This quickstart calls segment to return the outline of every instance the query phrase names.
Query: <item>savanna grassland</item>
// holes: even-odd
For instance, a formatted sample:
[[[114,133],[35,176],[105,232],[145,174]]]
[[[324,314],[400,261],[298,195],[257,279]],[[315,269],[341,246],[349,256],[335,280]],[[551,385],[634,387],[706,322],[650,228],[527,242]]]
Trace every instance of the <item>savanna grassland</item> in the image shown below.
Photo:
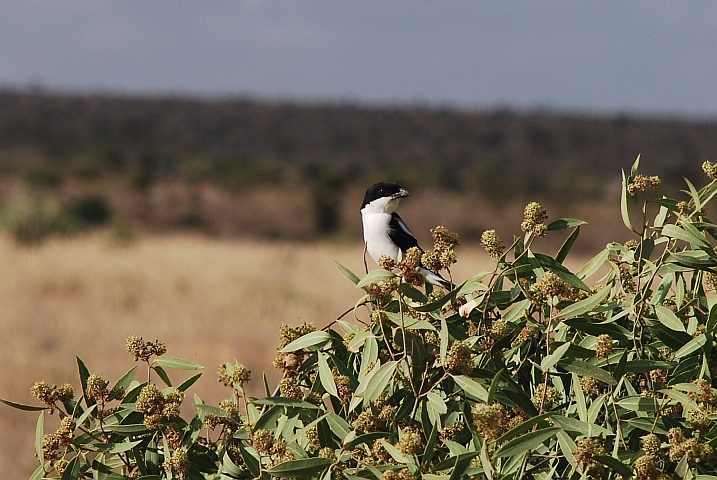
[[[113,381],[134,365],[123,344],[128,334],[166,342],[169,354],[204,365],[204,376],[193,389],[213,405],[226,396],[215,379],[218,364],[237,359],[252,370],[251,394],[261,394],[262,371],[274,385],[280,374],[272,368],[279,324],[309,322],[321,328],[352,307],[362,295],[336,268],[335,260],[361,275],[363,268],[359,207],[366,185],[379,180],[397,180],[413,194],[399,209],[424,247],[430,247],[430,228],[441,225],[462,235],[452,279],[457,283],[494,264],[476,243],[483,230],[495,228],[507,244],[518,233],[526,202],[538,199],[547,209],[549,220],[567,217],[588,220],[574,249],[585,260],[611,241],[624,242],[630,233],[619,220],[620,174],[642,152],[644,173],[661,175],[666,193],[683,187],[682,176],[701,176],[700,165],[717,151],[717,122],[668,119],[603,118],[545,113],[463,112],[442,109],[260,103],[243,99],[209,101],[177,98],[142,98],[0,91],[0,226],[5,231],[0,237],[0,397],[35,404],[29,390],[35,381],[72,384],[78,392],[76,355],[93,371]],[[37,464],[33,450],[36,415],[0,406],[0,478],[27,479]],[[536,243],[536,250],[554,255],[565,236],[552,234]]]
[[[32,248],[22,247],[4,236],[0,241],[0,302],[3,306],[0,327],[2,337],[0,387],[1,397],[34,405],[29,389],[36,380],[59,384],[70,381],[78,390],[75,356],[80,357],[91,370],[109,379],[117,378],[135,364],[125,350],[124,339],[129,335],[140,335],[149,340],[162,339],[169,348],[168,354],[192,360],[204,366],[204,375],[194,389],[207,402],[216,403],[224,397],[226,389],[216,382],[216,368],[221,362],[237,359],[252,369],[251,393],[261,394],[261,376],[264,371],[273,386],[280,375],[272,366],[279,324],[309,322],[320,328],[353,306],[361,295],[354,285],[339,274],[335,260],[360,274],[363,270],[362,246],[356,243],[343,245],[323,244],[261,243],[250,241],[220,241],[185,235],[147,237],[122,246],[105,233],[69,239],[54,239]],[[33,445],[36,414],[0,406],[0,431],[16,433],[0,436],[0,462],[4,478],[27,478],[36,467]],[[478,248],[459,248],[453,279],[459,282],[482,270],[492,269],[493,262]]]

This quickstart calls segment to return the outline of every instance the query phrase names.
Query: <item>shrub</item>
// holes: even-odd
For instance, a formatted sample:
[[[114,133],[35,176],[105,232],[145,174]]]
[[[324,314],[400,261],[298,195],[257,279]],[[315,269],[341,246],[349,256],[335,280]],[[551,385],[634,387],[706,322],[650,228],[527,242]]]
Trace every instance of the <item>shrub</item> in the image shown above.
[[[131,356],[148,364],[147,379],[138,380],[136,366],[112,386],[79,362],[81,391],[76,400],[72,387],[36,383],[32,392],[45,406],[35,407],[4,402],[20,409],[43,409],[38,421],[36,449],[41,464],[33,478],[53,471],[66,479],[105,475],[109,478],[286,478],[391,480],[484,478],[493,479],[607,478],[670,479],[715,475],[717,391],[712,388],[716,359],[717,306],[708,293],[717,287],[717,255],[710,240],[717,240],[717,226],[706,217],[705,206],[717,193],[717,165],[706,163],[705,170],[714,180],[699,190],[688,182],[688,199],[680,201],[650,195],[660,179],[639,175],[637,162],[623,180],[621,217],[635,237],[625,244],[611,243],[575,273],[563,266],[584,222],[562,218],[546,224],[546,212],[535,202],[526,207],[523,231],[507,248],[492,230],[481,238],[496,267],[466,280],[449,293],[416,289],[420,252],[411,251],[399,262],[387,260],[361,279],[340,265],[338,269],[364,292],[353,311],[356,323],[340,318],[319,329],[307,324],[296,327],[282,326],[275,366],[284,372],[276,389],[262,398],[248,397],[243,389],[251,374],[239,363],[220,365],[218,378],[230,390],[228,399],[213,407],[194,397],[197,414],[185,420],[178,409],[199,374],[174,387],[165,369],[198,369],[193,363],[166,356],[164,344],[130,336],[126,345]],[[456,236],[439,227],[433,231],[436,244],[423,258],[444,269],[453,264]],[[569,229],[565,242],[554,257],[532,250],[536,237]],[[56,411],[62,419],[58,431],[44,435],[44,417]],[[585,283],[595,275],[603,275],[592,287]]]
[[[104,224],[111,218],[112,214],[111,208],[108,202],[104,196],[97,194],[88,194],[79,197],[74,200],[68,209],[68,213],[86,223],[92,225]]]
[[[52,233],[58,217],[58,209],[57,205],[38,196],[25,192],[10,198],[0,216],[0,226],[11,234],[18,243],[29,245],[35,245],[39,243]]]

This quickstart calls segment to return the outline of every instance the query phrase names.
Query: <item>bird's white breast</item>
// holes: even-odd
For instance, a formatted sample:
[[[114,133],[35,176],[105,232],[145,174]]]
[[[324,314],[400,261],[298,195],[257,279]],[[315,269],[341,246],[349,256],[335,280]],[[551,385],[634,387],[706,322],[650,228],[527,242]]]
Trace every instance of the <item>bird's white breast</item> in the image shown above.
[[[362,215],[364,238],[367,248],[368,253],[374,261],[378,262],[379,258],[383,256],[387,256],[397,260],[399,250],[396,244],[392,242],[388,235],[389,231],[389,224],[391,220],[391,214],[382,212],[370,212],[363,209]]]

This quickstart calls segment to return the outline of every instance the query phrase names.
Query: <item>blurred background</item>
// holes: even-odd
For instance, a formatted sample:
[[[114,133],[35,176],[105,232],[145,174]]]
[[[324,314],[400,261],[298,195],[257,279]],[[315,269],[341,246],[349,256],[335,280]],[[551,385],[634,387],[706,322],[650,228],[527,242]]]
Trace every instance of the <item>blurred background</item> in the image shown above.
[[[460,281],[492,265],[476,243],[484,229],[495,228],[507,244],[518,234],[524,204],[537,199],[551,218],[570,217],[588,220],[576,245],[578,266],[610,242],[629,239],[619,215],[620,172],[642,154],[642,173],[662,177],[661,193],[679,196],[686,176],[699,186],[705,182],[700,165],[717,154],[717,3],[705,1],[682,3],[655,1],[580,3],[566,1],[500,2],[468,1],[289,1],[117,2],[7,0],[0,16],[0,306],[0,397],[35,404],[29,392],[34,381],[71,382],[79,392],[74,355],[111,382],[134,365],[123,344],[128,334],[168,343],[169,354],[201,363],[207,372],[193,390],[211,403],[227,397],[214,379],[218,364],[237,359],[253,370],[252,392],[260,395],[262,371],[274,382],[279,376],[272,366],[279,324],[308,321],[320,328],[354,305],[360,294],[335,268],[336,260],[360,275],[363,271],[360,207],[366,186],[381,180],[398,181],[412,193],[399,210],[425,248],[431,246],[430,228],[440,224],[462,235],[453,279]],[[4,478],[26,478],[35,470],[34,429],[37,415],[0,407],[0,442],[0,468]],[[553,234],[536,246],[553,255],[565,237]]]

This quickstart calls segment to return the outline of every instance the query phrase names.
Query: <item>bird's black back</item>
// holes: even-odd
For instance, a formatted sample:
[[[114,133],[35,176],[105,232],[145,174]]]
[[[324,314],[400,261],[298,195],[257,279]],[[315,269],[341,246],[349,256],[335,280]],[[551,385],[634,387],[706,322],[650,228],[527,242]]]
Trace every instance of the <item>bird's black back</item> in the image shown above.
[[[369,187],[365,195],[361,209],[363,209],[366,205],[375,200],[384,197],[389,197],[399,192],[401,188],[399,185],[393,182],[379,182]]]

